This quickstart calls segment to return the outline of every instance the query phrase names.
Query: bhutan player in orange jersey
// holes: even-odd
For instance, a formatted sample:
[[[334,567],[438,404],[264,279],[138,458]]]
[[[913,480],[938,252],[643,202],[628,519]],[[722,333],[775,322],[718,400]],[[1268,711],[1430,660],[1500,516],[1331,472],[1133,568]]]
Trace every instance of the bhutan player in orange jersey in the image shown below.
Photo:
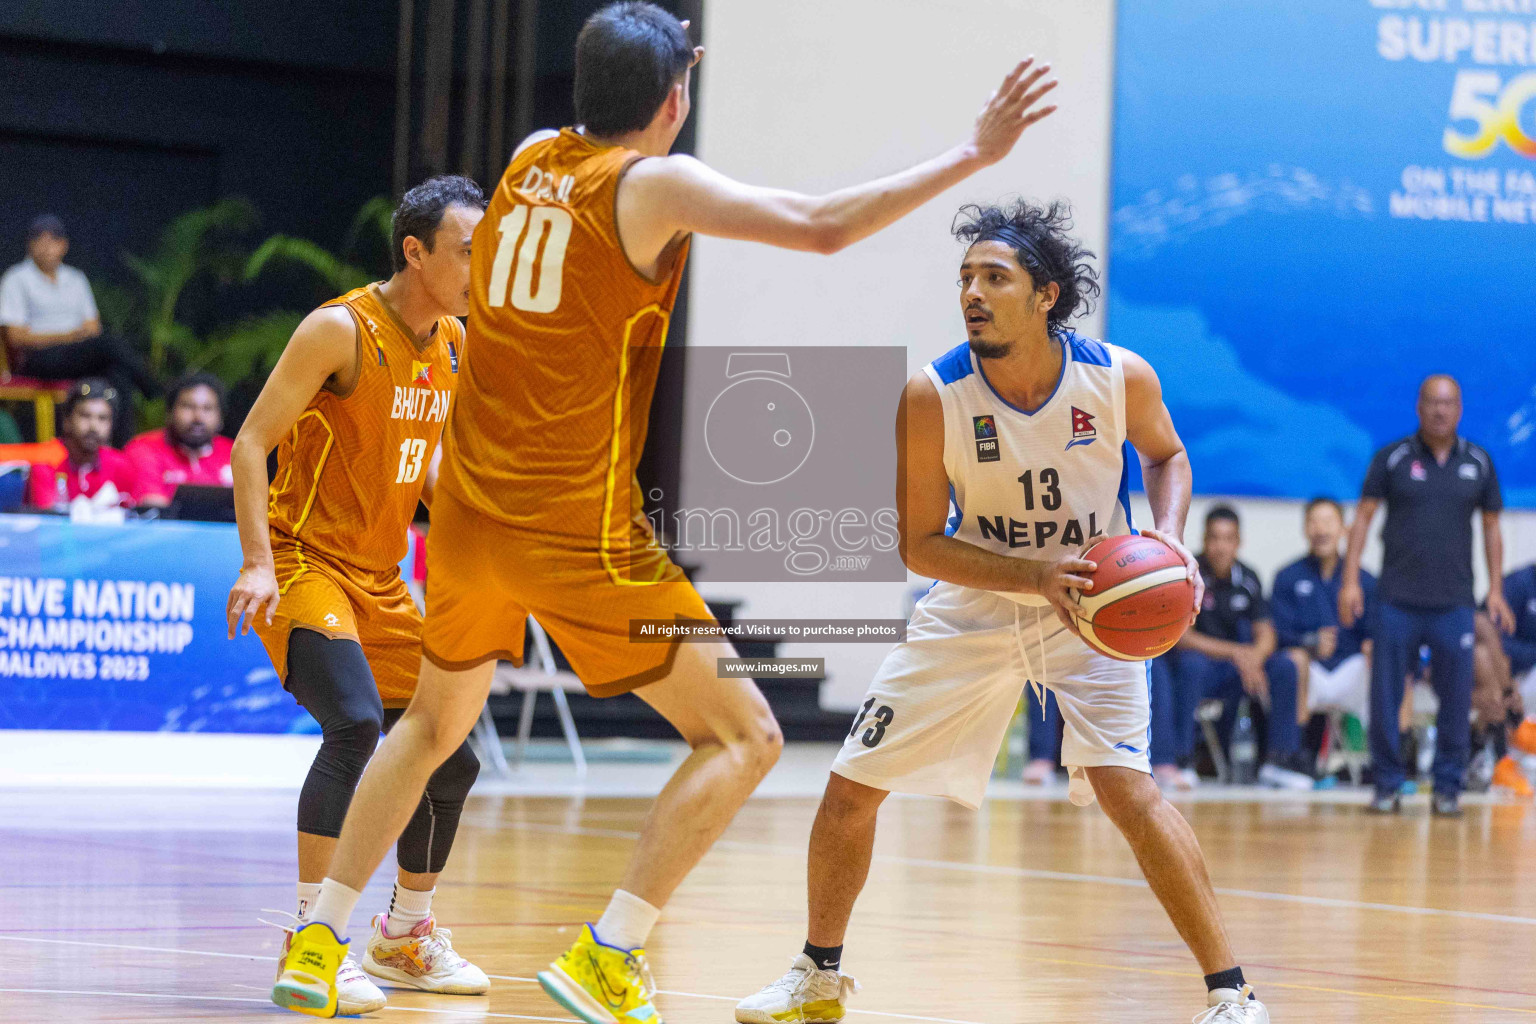
[[[961,144],[904,172],[818,197],[740,184],[685,155],[668,155],[689,110],[690,69],[702,55],[673,16],[650,3],[611,3],[587,20],[574,59],[576,127],[537,133],[518,146],[475,238],[468,342],[462,384],[445,436],[443,474],[428,543],[429,580],[420,685],[408,711],[382,744],[359,788],[313,917],[344,932],[359,890],[383,857],[433,768],[469,733],[487,695],[496,658],[520,658],[526,615],[534,615],[564,651],[588,690],[599,697],[632,690],[676,726],[693,750],[657,798],[623,879],[602,917],[539,979],[551,996],[592,1024],[658,1024],[643,945],[662,905],[722,831],[776,759],[782,740],[769,708],[750,679],[716,678],[717,659],[734,654],[728,643],[630,644],[629,622],[639,619],[709,619],[706,605],[657,544],[643,515],[635,476],[666,329],[693,232],[828,254],[874,233],[1010,151],[1024,129],[1054,109],[1036,105],[1053,84],[1026,60],[1005,77]],[[322,948],[330,932],[315,925],[296,936],[300,946],[311,929]]]
[[[240,432],[231,457],[244,565],[227,605],[231,636],[245,614],[267,648],[284,685],[321,725],[323,742],[301,791],[298,809],[298,926],[309,918],[356,785],[380,735],[397,721],[416,687],[422,619],[398,571],[418,500],[431,501],[439,441],[462,364],[472,233],[483,215],[483,193],[467,178],[443,175],[408,191],[393,217],[391,279],[355,289],[312,312],[297,328]],[[282,1004],[353,1014],[382,1008],[386,998],[363,971],[396,984],[437,992],[480,994],[490,986],[484,973],[458,956],[431,916],[430,899],[453,842],[461,807],[479,768],[474,754],[462,743],[439,758],[408,823],[397,833],[399,874],[390,910],[376,918],[361,968],[343,963],[334,990],[306,983],[308,973],[286,944],[274,996]],[[266,459],[277,447],[277,476],[268,487]]]

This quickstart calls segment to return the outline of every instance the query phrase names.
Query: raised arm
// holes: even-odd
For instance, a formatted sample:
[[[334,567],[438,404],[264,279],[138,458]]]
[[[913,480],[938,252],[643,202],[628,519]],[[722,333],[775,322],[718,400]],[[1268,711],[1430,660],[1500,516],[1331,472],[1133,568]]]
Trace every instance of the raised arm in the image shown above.
[[[1139,532],[1165,542],[1182,556],[1195,591],[1191,620],[1197,615],[1203,599],[1204,585],[1197,561],[1182,541],[1192,489],[1192,468],[1186,451],[1175,429],[1163,399],[1159,379],[1150,365],[1137,354],[1122,350],[1125,396],[1127,438],[1138,453],[1142,468],[1144,488],[1153,512],[1154,529]]]
[[[354,372],[357,355],[356,325],[346,308],[324,307],[311,313],[298,327],[270,375],[235,440],[230,454],[237,522],[243,556],[242,571],[228,598],[227,611],[229,637],[233,637],[238,626],[243,635],[263,609],[270,625],[279,597],[267,524],[267,456],[298,419],[312,398],[333,378],[341,378]]]
[[[1033,58],[1020,63],[987,101],[966,141],[931,159],[902,172],[820,196],[749,185],[732,180],[691,157],[680,155],[638,161],[622,181],[617,202],[618,224],[627,254],[638,267],[650,266],[675,237],[691,232],[829,254],[879,231],[977,171],[1004,158],[1026,128],[1050,114],[1056,107],[1036,105],[1057,83],[1043,80],[1050,66],[1033,66]]]

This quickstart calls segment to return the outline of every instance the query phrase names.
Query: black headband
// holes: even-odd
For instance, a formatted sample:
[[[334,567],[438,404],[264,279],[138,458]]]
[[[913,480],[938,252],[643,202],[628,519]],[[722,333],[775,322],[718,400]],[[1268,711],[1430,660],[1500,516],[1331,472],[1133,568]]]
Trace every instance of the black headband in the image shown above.
[[[1045,272],[1047,264],[1043,254],[1034,240],[1010,225],[1005,225],[985,232],[977,241],[1001,241],[1006,243],[1017,251],[1021,251],[1027,257],[1027,261],[1023,261],[1026,270],[1030,271],[1033,276],[1036,271]]]

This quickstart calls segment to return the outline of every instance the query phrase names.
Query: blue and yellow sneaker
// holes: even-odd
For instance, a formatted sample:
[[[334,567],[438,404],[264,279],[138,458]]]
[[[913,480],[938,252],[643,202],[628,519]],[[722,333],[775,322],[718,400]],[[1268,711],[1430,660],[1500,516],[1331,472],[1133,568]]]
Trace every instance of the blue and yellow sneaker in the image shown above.
[[[546,970],[538,973],[539,983],[550,997],[589,1024],[663,1024],[654,1004],[655,988],[643,948],[625,950],[603,944],[597,939],[591,925],[587,924],[574,944]]]
[[[794,958],[790,971],[776,981],[738,1003],[734,1019],[741,1024],[783,1024],[788,1021],[797,1024],[833,1024],[843,1019],[848,1001],[860,988],[856,980],[837,971],[818,969],[813,961],[803,953]]]
[[[320,1017],[335,1017],[338,1006],[337,974],[347,956],[349,943],[338,939],[328,924],[310,923],[293,933],[291,943],[285,953],[283,967],[272,989],[271,998],[275,1004],[295,1012]]]

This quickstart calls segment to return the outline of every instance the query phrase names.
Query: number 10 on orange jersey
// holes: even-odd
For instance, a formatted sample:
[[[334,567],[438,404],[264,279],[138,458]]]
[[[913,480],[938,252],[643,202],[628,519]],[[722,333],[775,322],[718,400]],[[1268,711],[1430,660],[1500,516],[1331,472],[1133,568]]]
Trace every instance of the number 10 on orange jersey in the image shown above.
[[[548,313],[554,311],[560,303],[564,260],[572,228],[571,214],[562,208],[549,206],[531,207],[519,204],[501,218],[498,227],[500,239],[493,263],[487,298],[490,307],[503,307],[509,298],[513,308],[532,313]],[[514,253],[517,258],[514,272]]]

